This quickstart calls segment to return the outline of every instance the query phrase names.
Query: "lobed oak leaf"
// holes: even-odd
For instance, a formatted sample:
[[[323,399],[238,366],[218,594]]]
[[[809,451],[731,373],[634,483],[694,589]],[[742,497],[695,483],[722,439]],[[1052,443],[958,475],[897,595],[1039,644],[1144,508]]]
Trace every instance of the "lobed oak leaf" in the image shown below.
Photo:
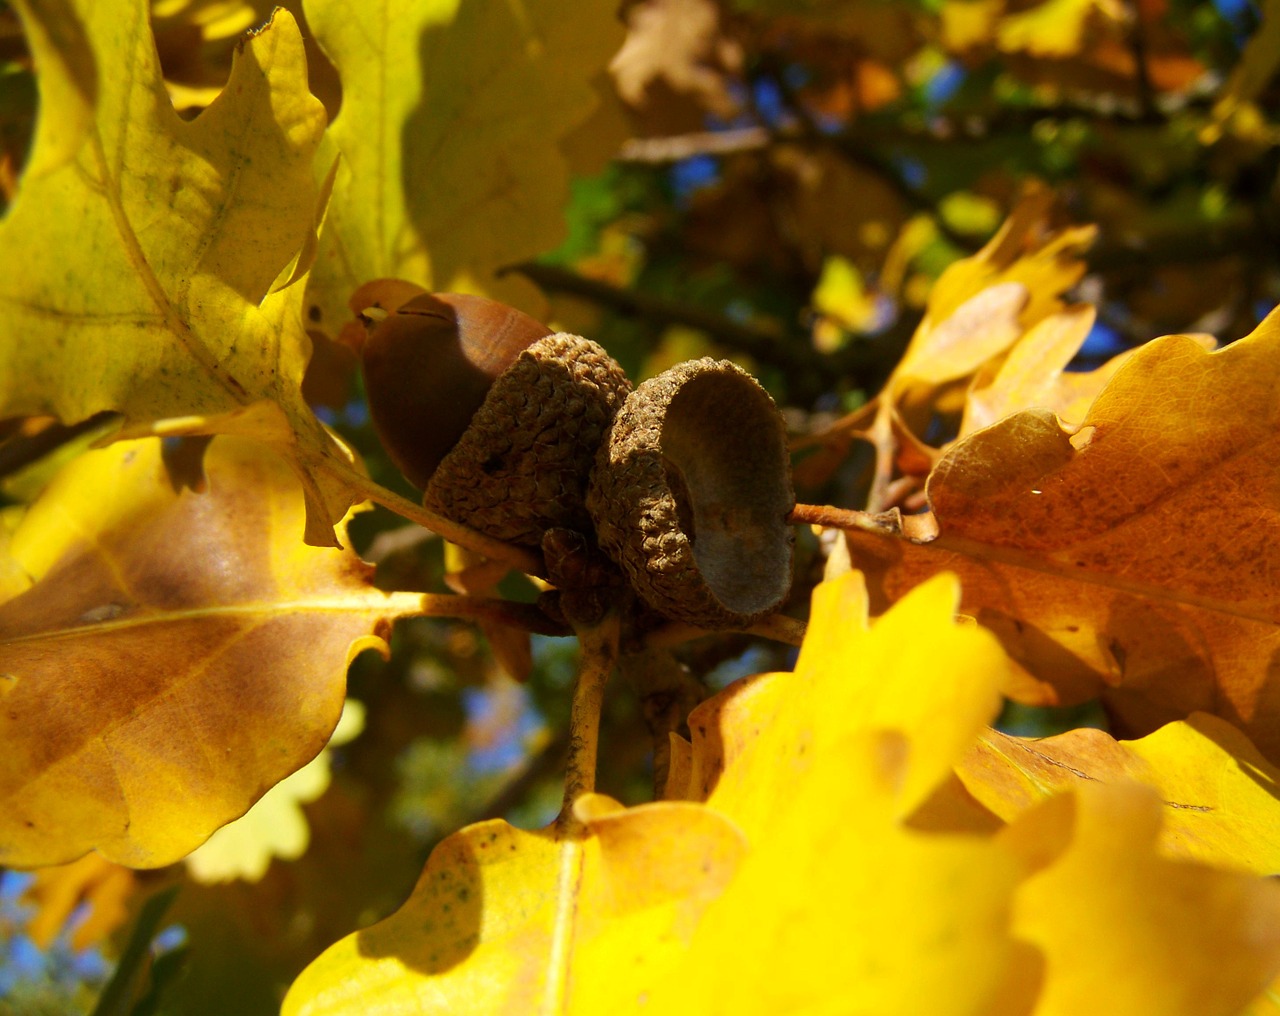
[[[1083,250],[1093,241],[1094,229],[1085,226],[1053,231],[1048,224],[1052,193],[1042,188],[1030,188],[1001,228],[981,251],[948,267],[931,290],[924,316],[900,362],[875,400],[800,444],[800,448],[819,447],[797,465],[796,478],[802,484],[821,482],[846,456],[855,438],[866,440],[876,448],[875,476],[868,506],[871,511],[883,511],[903,496],[890,494],[895,465],[914,478],[926,476],[939,455],[918,437],[935,412],[952,413],[964,407],[964,389],[974,385],[986,389],[1008,360],[1015,360],[994,396],[989,392],[975,412],[987,407],[1020,378],[1026,353],[1060,336],[1044,322],[1085,312],[1066,312],[1061,296],[1084,275]],[[1089,382],[1059,381],[1062,390],[1079,383],[1087,393]],[[1035,391],[1035,396],[1051,397],[1053,391]],[[1051,389],[1048,374],[1040,382],[1045,389]]]
[[[622,26],[611,7],[583,1],[537,0],[519,5],[402,0],[356,6],[331,0],[307,0],[304,6],[311,31],[344,82],[343,105],[326,134],[319,164],[325,168],[341,157],[319,255],[308,289],[308,317],[333,335],[347,319],[346,299],[359,285],[376,278],[404,278],[436,290],[493,288],[493,271],[554,247],[564,233],[563,209],[568,200],[568,166],[559,142],[590,115],[598,103],[592,82],[622,42]]]
[[[524,832],[498,820],[468,826],[437,845],[409,901],[391,917],[334,945],[304,971],[285,998],[284,1016],[310,1016],[362,1012],[417,1013],[429,1007],[471,1012],[524,1014],[531,1011],[592,1013],[619,1011],[600,1004],[602,997],[626,997],[670,964],[699,901],[722,885],[741,855],[741,835],[722,817],[692,804],[666,802],[628,810],[596,794],[580,800],[578,812],[588,831],[585,840],[559,839],[552,831]]]
[[[291,14],[278,8],[269,24],[239,44],[227,86],[205,111],[189,123],[178,118],[165,91],[144,1],[103,6],[69,0],[59,8],[56,34],[35,4],[19,3],[39,72],[42,108],[29,170],[0,228],[0,257],[9,267],[0,284],[0,416],[51,414],[70,424],[106,410],[122,414],[125,437],[149,433],[242,433],[270,443],[294,465],[308,498],[307,538],[316,543],[333,543],[333,526],[361,496],[352,485],[350,462],[304,404],[299,388],[311,347],[300,319],[301,286],[291,285],[305,273],[323,197],[312,177],[312,162],[326,120],[323,109],[307,90],[302,40]]]
[[[728,689],[690,715],[695,794],[707,787],[706,807],[725,814],[747,834],[751,848],[737,876],[707,908],[682,965],[647,998],[653,1011],[770,1013],[788,1011],[988,1013],[1023,1012],[1035,982],[1036,959],[1008,935],[1007,912],[1021,870],[1015,858],[989,839],[921,835],[904,822],[946,776],[959,754],[997,710],[1004,655],[979,630],[952,622],[958,591],[953,581],[939,578],[868,628],[866,596],[859,575],[849,574],[815,589],[813,617],[794,675],[764,675]]]
[[[1130,784],[1080,786],[1073,794],[1055,796],[1010,827],[999,839],[1041,869],[1018,890],[1014,911],[1014,933],[1036,944],[1045,958],[1045,981],[1034,1016],[1075,1016],[1105,1002],[1105,1011],[1116,1016],[1233,1016],[1270,982],[1280,962],[1280,886],[1247,874],[1161,857],[1155,848],[1162,816],[1161,802],[1151,788]]]
[[[957,764],[956,771],[969,794],[1008,823],[1047,797],[1086,785],[1137,782],[1154,789],[1162,803],[1163,819],[1159,842],[1160,854],[1269,875],[1280,870],[1280,771],[1265,760],[1239,730],[1218,717],[1198,712],[1185,721],[1176,721],[1137,741],[1118,741],[1099,729],[1083,728],[1041,739],[1014,738],[994,730],[984,732]]]
[[[854,996],[885,1012],[908,999],[928,999],[938,1012],[1023,1011],[982,1008],[997,998],[1023,999],[1027,989],[1008,962],[1025,951],[1005,933],[1009,896],[1020,868],[999,844],[962,837],[939,841],[908,832],[897,822],[996,709],[1001,652],[984,632],[954,626],[955,584],[935,582],[869,634],[858,576],[824,586],[797,674],[757,677],[701,711],[691,755],[715,787],[705,804],[672,801],[626,809],[598,795],[580,799],[576,810],[588,833],[580,846],[493,822],[467,828],[437,847],[410,902],[390,919],[337,944],[298,979],[285,1002],[288,1016],[381,1011],[411,1013],[431,1005],[471,1012],[778,1012],[795,1001],[835,1000],[848,1012]],[[938,676],[932,686],[955,708],[931,710],[914,690],[920,665]],[[849,906],[866,915],[849,935]],[[903,639],[925,625],[928,637]]]
[[[851,559],[868,573],[877,603],[890,602],[927,576],[943,570],[958,571],[964,584],[963,610],[997,633],[1014,658],[1056,689],[1062,703],[1102,696],[1121,736],[1139,736],[1200,709],[1222,716],[1243,729],[1269,759],[1280,757],[1279,698],[1273,685],[1280,607],[1272,578],[1280,569],[1280,507],[1276,502],[1276,404],[1280,319],[1272,315],[1248,337],[1212,354],[1188,336],[1166,336],[1133,353],[1097,398],[1077,435],[1069,437],[1049,410],[1024,411],[963,439],[945,454],[926,486],[938,536],[916,542],[864,532],[848,534]]]
[[[134,867],[162,866],[184,855],[322,749],[340,715],[348,662],[363,648],[383,649],[390,622],[422,597],[389,595],[371,587],[368,568],[350,551],[305,546],[295,539],[305,506],[287,467],[258,444],[217,437],[206,454],[208,492],[175,491],[166,474],[158,439],[118,443],[72,462],[29,509],[9,548],[30,585],[0,605],[0,793],[0,860],[15,867],[62,863],[95,849],[109,859]]]
[[[331,777],[331,748],[348,742],[361,732],[364,721],[364,707],[358,700],[346,699],[338,722],[325,748],[305,765],[272,787],[243,815],[220,828],[183,860],[194,880],[207,884],[239,880],[258,881],[264,876],[273,859],[295,860],[305,853],[310,842],[311,831],[301,805],[316,800],[329,788]]]
[[[809,632],[794,674],[766,674],[735,685],[695,711],[667,791],[696,798],[630,808],[591,794],[574,809],[586,832],[577,843],[492,822],[466,828],[437,847],[410,901],[396,915],[335,945],[298,978],[284,1003],[287,1016],[446,1009],[463,1012],[628,1013],[927,1012],[1010,1016],[1061,1012],[1085,990],[1110,992],[1109,980],[1128,979],[1117,995],[1128,1003],[1171,965],[1160,953],[1167,942],[1183,960],[1190,944],[1203,949],[1186,987],[1155,989],[1174,1016],[1189,1016],[1200,984],[1213,1014],[1245,1003],[1280,967],[1280,891],[1263,880],[1160,857],[1154,851],[1160,806],[1146,787],[1092,787],[1028,811],[998,835],[927,832],[913,824],[922,803],[939,789],[996,708],[1005,658],[989,634],[953,620],[959,591],[953,578],[939,578],[918,589],[872,625],[860,576],[851,573],[818,588]],[[1210,937],[1242,946],[1228,961],[1215,966]],[[1132,923],[1099,898],[1111,891],[1137,909]],[[1066,933],[1040,914],[1061,914]],[[1195,928],[1202,906],[1210,916],[1204,928]],[[1124,885],[1097,878],[1093,865]]]

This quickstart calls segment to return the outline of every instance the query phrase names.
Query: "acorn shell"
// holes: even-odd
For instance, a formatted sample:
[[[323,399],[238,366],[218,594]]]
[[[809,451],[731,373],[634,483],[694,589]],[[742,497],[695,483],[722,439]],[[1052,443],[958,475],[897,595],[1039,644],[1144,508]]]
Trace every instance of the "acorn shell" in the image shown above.
[[[425,488],[424,506],[501,540],[537,548],[545,531],[560,526],[589,534],[592,525],[585,507],[585,489],[597,450],[613,418],[632,387],[623,370],[599,344],[570,334],[551,334],[530,344],[494,382],[464,433],[442,461]]]
[[[744,627],[776,610],[786,598],[792,580],[793,534],[786,520],[795,504],[783,421],[770,395],[750,375],[731,362],[705,359],[683,363],[645,382],[627,398],[599,452],[586,499],[601,547],[622,569],[641,598],[664,616],[710,629]]]

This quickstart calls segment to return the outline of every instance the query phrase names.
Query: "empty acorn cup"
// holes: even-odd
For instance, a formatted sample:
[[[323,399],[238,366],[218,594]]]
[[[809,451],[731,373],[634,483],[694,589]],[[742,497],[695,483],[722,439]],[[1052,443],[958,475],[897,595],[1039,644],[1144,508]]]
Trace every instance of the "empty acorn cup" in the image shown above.
[[[729,361],[701,360],[683,363],[641,384],[625,401],[598,453],[586,499],[602,549],[620,566],[641,598],[664,616],[707,628],[742,628],[778,609],[788,594],[792,577],[793,535],[786,520],[795,503],[783,421],[771,397],[748,373]]]

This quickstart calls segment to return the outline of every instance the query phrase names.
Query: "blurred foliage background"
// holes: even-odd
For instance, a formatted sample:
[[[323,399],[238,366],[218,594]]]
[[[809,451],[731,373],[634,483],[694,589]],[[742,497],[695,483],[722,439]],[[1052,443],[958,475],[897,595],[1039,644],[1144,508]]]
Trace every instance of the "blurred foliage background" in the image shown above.
[[[638,380],[693,356],[729,356],[756,373],[779,401],[795,434],[809,433],[873,396],[906,347],[932,283],[947,265],[981,247],[1029,185],[1052,191],[1055,224],[1096,223],[1100,229],[1077,294],[1100,310],[1078,366],[1086,367],[1165,332],[1209,331],[1226,340],[1245,334],[1280,298],[1276,66],[1280,60],[1280,2],[1202,0],[629,0],[620,11],[628,36],[601,87],[603,106],[565,148],[576,172],[560,245],[534,261],[505,267],[544,293],[543,318],[603,343]],[[208,871],[6,873],[0,883],[0,1013],[88,1013],[127,937],[143,888],[185,882],[169,912],[148,1013],[272,1013],[291,978],[329,942],[392,911],[407,894],[435,841],[463,824],[496,815],[535,828],[556,813],[575,647],[535,636],[530,677],[516,683],[485,636],[462,622],[420,619],[397,626],[390,662],[366,655],[352,667],[349,695],[364,705],[364,730],[327,754],[328,776],[295,800],[311,833],[294,860],[263,856],[260,876],[207,885]],[[236,38],[266,17],[271,4],[218,0],[158,0],[152,22],[175,107],[194,116],[222,86]],[[16,16],[0,2],[0,209],[17,188],[38,105],[34,76]],[[447,563],[441,541],[384,513],[364,514],[352,531],[385,588],[440,590]],[[332,336],[319,333],[311,393],[322,415],[360,450],[376,479],[413,496],[376,444],[350,362]],[[619,681],[607,697],[600,789],[630,804],[650,797],[650,741],[634,695]],[[684,646],[681,660],[713,689],[745,674],[789,666],[789,650],[728,635]],[[22,455],[0,442],[1,491],[16,504],[51,466],[24,442]],[[861,507],[870,463],[856,457],[821,489],[800,491],[801,500]],[[799,617],[821,566],[811,538],[802,536],[793,613]],[[312,88],[334,115],[343,101],[336,74],[313,48]],[[1009,711],[1008,728],[1041,733],[1082,719]],[[532,599],[533,588],[509,579],[505,594]]]

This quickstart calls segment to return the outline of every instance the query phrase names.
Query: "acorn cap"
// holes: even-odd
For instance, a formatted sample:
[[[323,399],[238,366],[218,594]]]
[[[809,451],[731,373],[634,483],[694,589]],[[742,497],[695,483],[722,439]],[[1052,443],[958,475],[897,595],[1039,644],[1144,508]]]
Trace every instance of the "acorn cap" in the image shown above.
[[[771,397],[750,375],[731,362],[705,359],[679,365],[641,384],[624,402],[598,455],[586,499],[602,549],[622,568],[639,596],[664,616],[708,628],[745,627],[779,608],[791,586],[793,534],[786,520],[795,504],[783,421]]]
[[[492,384],[480,408],[426,486],[424,506],[504,541],[537,548],[545,531],[557,526],[590,533],[590,518],[585,509],[585,489],[598,446],[631,387],[622,369],[599,344],[573,335],[553,333],[530,344]]]

